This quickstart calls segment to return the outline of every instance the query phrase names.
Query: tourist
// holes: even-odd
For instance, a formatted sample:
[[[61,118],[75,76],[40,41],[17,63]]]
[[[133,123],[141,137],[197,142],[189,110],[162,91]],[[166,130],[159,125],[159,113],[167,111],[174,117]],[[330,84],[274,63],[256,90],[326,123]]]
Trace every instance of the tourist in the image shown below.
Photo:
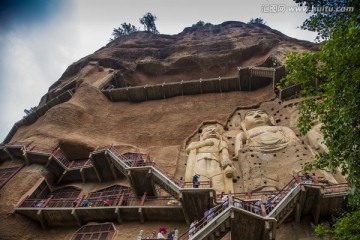
[[[88,199],[84,199],[82,202],[81,207],[88,207],[90,203]]]
[[[224,193],[223,191],[221,195],[222,207],[224,211],[229,205],[229,200],[228,195],[224,194]]]
[[[104,206],[110,206],[111,204],[111,202],[109,198],[107,198],[104,202]]]
[[[209,210],[205,211],[204,216],[204,218],[206,218],[207,223],[211,221],[212,220],[214,216],[214,211],[212,207],[211,209],[209,205],[207,208]]]
[[[158,236],[156,236],[156,231],[153,231],[151,235],[148,237],[146,238],[149,239],[154,239]]]
[[[268,197],[265,202],[265,208],[267,213],[271,212],[273,209],[273,205],[271,201],[271,196],[268,196]]]
[[[305,172],[303,176],[300,178],[306,183],[312,183],[312,180],[309,174],[307,173],[309,172]]]
[[[199,221],[195,220],[190,224],[189,234],[189,238],[191,238],[196,232],[196,226],[198,222]]]
[[[241,202],[241,200],[235,199],[234,202],[234,206],[238,208],[243,208],[243,206]]]
[[[192,179],[193,187],[195,188],[199,188],[200,182],[199,184],[199,180],[200,176],[198,175],[194,175]]]
[[[157,239],[165,239],[167,238],[163,235],[167,233],[167,229],[163,227],[162,227],[160,228],[159,229],[159,230],[157,234]]]
[[[167,237],[167,239],[173,239],[175,234],[175,230],[176,232],[177,228],[175,228],[171,231],[170,231]]]
[[[259,200],[255,202],[254,207],[254,213],[256,214],[260,214],[260,201]]]
[[[40,200],[36,205],[35,207],[37,208],[41,208],[42,206],[45,202],[45,200]]]

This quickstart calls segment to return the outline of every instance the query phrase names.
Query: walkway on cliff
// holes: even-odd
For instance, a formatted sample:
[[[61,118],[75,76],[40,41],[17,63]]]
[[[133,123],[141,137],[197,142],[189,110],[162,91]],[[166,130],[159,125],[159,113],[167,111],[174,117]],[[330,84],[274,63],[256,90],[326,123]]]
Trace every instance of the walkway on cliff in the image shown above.
[[[229,195],[229,207],[223,209],[219,203],[210,182],[203,183],[201,188],[193,188],[191,183],[186,183],[175,178],[160,168],[144,154],[132,153],[127,155],[118,153],[112,146],[98,148],[92,151],[88,160],[74,161],[68,161],[58,148],[42,148],[31,143],[13,143],[0,146],[0,159],[8,158],[23,159],[27,164],[36,163],[43,164],[58,177],[58,182],[87,181],[110,181],[123,176],[128,180],[137,200],[130,201],[132,204],[123,204],[123,200],[120,195],[112,199],[112,203],[108,206],[101,205],[80,207],[79,205],[73,206],[70,200],[43,199],[43,203],[39,205],[28,197],[24,198],[15,211],[38,221],[45,227],[46,223],[50,225],[64,222],[80,224],[91,221],[118,221],[135,220],[176,219],[186,221],[188,224],[196,219],[201,219],[208,206],[215,207],[215,217],[210,220],[203,219],[198,225],[193,239],[219,239],[230,230],[235,239],[258,239],[274,239],[276,235],[276,229],[289,215],[294,212],[296,221],[300,221],[302,215],[312,214],[314,221],[317,222],[320,216],[324,216],[332,214],[336,208],[340,208],[344,203],[344,198],[347,194],[348,184],[326,185],[317,183],[315,178],[311,183],[304,182],[297,175],[280,191],[276,193],[271,193],[270,205],[266,203],[266,199],[260,199],[269,192],[259,192],[252,195],[248,193],[235,193]],[[156,184],[172,195],[165,198],[157,196]],[[104,198],[99,199],[91,199],[92,202],[103,202]],[[185,233],[180,239],[187,239],[189,233]],[[169,202],[181,204],[168,205]],[[260,204],[255,203],[260,200]]]

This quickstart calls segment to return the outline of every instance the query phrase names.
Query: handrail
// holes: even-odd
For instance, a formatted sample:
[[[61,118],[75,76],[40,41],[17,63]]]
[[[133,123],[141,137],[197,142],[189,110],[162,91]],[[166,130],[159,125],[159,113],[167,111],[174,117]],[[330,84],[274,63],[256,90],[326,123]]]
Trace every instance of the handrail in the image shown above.
[[[109,147],[101,147],[97,148],[97,151],[104,150],[110,151],[111,152],[130,168],[135,167],[152,167],[162,174],[178,186],[180,187],[184,187],[184,183],[182,180],[178,179],[166,171],[161,168],[154,162],[150,160],[151,161],[145,161],[142,157],[141,160],[137,159],[134,162],[133,160],[128,158],[123,154],[120,153],[112,146]],[[209,184],[210,188],[211,186],[211,182],[209,181],[204,181],[205,184]],[[143,156],[147,154],[142,154],[142,156]]]
[[[77,160],[76,161],[74,160],[70,161],[61,150],[59,146],[58,148],[56,148],[52,154],[53,158],[63,165],[65,168],[70,169],[82,168],[87,166],[91,166],[89,159]]]
[[[190,228],[184,233],[179,237],[179,240],[188,240],[190,236],[190,231],[193,231],[194,234],[207,225],[207,223],[211,221],[222,212],[226,209],[223,209],[222,205],[218,205],[213,208],[213,211],[210,216],[209,214],[206,216],[205,216],[196,223],[193,228]],[[228,202],[229,201],[225,202],[228,203]]]
[[[254,201],[245,200],[237,198],[236,197],[237,194],[229,194],[229,196],[234,197],[233,206],[258,215],[262,217],[273,216],[277,216],[285,206],[296,196],[296,192],[293,196],[293,191],[299,191],[300,187],[303,183],[297,183],[295,177],[287,183],[276,195],[272,195],[268,200],[267,204],[260,203],[260,200],[256,201],[257,203]],[[346,183],[344,184],[339,184],[328,186],[328,189],[343,189],[348,186]],[[194,230],[195,231],[199,230],[206,225],[205,218],[204,218],[199,221]],[[189,239],[189,231],[191,230],[189,227],[189,230],[180,236],[179,240],[185,240]],[[222,207],[218,209],[215,216],[226,208]],[[246,193],[241,193],[242,197],[246,198]],[[226,201],[225,204],[219,205],[217,207],[226,205]]]
[[[32,145],[34,146],[30,146],[28,150],[26,151],[40,153],[49,154],[51,155],[55,150],[56,148],[57,150],[57,146],[53,148],[49,148],[37,146],[38,145]]]
[[[22,201],[17,208],[66,208],[99,207],[106,207],[129,206],[170,206],[169,202],[173,202],[177,200],[172,196],[164,196],[158,197],[150,196],[150,197],[145,194],[143,196],[139,197],[131,195],[125,196],[125,193],[120,194],[122,195],[116,194],[98,197],[88,197],[84,196],[80,198],[80,196],[76,197],[68,198],[54,198],[50,196],[50,198],[29,198],[29,196]],[[88,202],[86,206],[82,205],[85,198]]]
[[[347,183],[339,183],[341,184],[337,184],[327,185],[323,186],[324,190],[324,195],[328,195],[335,194],[344,193],[348,192],[350,187],[349,186]]]
[[[25,148],[26,149],[34,142],[32,141],[28,142],[14,141],[16,142],[12,142],[4,145],[7,146],[21,146]]]
[[[214,78],[200,79],[194,79],[175,82],[171,82],[156,84],[146,85],[142,85],[123,87],[117,87],[108,85],[108,84],[104,86],[101,90],[102,91],[107,91],[113,89],[127,89],[138,88],[149,87],[160,86],[177,84],[186,83],[201,82],[212,81],[225,80],[229,80],[238,79],[238,76],[234,76],[232,77],[220,77]]]

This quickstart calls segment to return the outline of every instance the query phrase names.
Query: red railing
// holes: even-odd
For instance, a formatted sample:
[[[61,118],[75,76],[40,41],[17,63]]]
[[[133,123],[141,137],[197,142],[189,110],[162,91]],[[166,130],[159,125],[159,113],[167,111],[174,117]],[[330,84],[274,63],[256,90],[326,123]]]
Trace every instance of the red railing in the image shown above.
[[[247,200],[254,199],[259,199],[263,196],[268,196],[275,195],[279,193],[279,191],[262,191],[252,192],[248,191],[250,192],[233,193],[234,198],[241,199],[249,199]],[[221,196],[219,193],[217,196],[218,202],[220,198],[221,200]]]
[[[70,165],[70,161],[67,158],[64,153],[63,154],[61,150],[59,147],[54,151],[53,155],[54,159],[58,160],[57,161],[61,163],[66,167],[67,167]]]
[[[54,199],[52,195],[48,198],[44,199],[34,199],[26,198],[19,206],[19,208],[64,208],[75,207],[73,208],[82,207],[100,207],[123,206],[158,206],[181,205],[175,198],[171,196],[154,197],[152,196],[150,197],[145,194],[140,197],[134,196],[130,194],[121,194],[111,195],[99,197],[85,197],[87,196],[72,198],[58,198]]]
[[[111,147],[107,149],[117,156],[120,160],[130,167],[142,167],[149,166],[153,167],[158,171],[164,175],[173,182],[180,187],[184,185],[183,181],[176,178],[172,175],[158,166],[155,162],[151,161],[151,160],[148,154],[137,154],[133,155],[136,157],[132,158],[128,157],[124,154],[119,153],[116,149],[111,146]],[[106,149],[106,147],[101,147],[103,148],[97,148],[100,149]]]
[[[80,168],[88,166],[91,166],[91,163],[89,159],[88,158],[79,160],[69,160],[61,150],[59,147],[54,151],[53,155],[54,159],[61,163],[67,168]]]
[[[69,166],[67,167],[70,168],[82,168],[88,166],[92,166],[91,161],[90,163],[90,159],[84,159],[80,160],[75,160],[71,161]]]
[[[209,181],[201,181],[197,182],[199,183],[198,187],[195,187],[193,183],[194,182],[182,182],[181,188],[212,188],[212,183],[209,179]]]

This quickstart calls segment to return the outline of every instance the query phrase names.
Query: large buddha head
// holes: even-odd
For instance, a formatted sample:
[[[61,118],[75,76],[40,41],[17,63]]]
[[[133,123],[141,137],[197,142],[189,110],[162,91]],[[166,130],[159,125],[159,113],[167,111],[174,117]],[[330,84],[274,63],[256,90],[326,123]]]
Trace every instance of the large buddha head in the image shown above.
[[[260,109],[253,109],[255,110],[250,110],[245,113],[244,120],[245,126],[247,130],[260,126],[273,126],[273,124],[269,116],[264,110]]]

